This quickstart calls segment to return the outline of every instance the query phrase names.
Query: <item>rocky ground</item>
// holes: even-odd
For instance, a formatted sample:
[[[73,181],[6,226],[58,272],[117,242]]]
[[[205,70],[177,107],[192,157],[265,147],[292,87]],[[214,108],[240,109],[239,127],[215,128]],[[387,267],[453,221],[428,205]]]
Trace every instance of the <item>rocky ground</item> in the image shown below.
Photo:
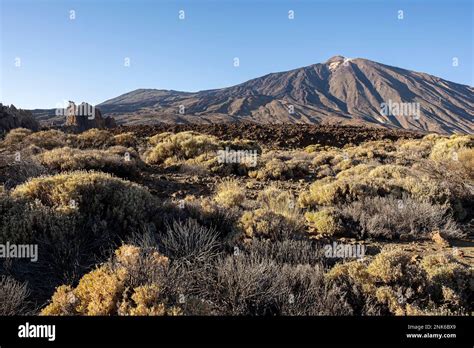
[[[397,129],[375,128],[341,125],[319,125],[297,124],[281,124],[267,125],[251,123],[225,123],[221,124],[188,124],[174,125],[168,124],[152,125],[120,126],[115,128],[111,131],[115,134],[133,131],[138,137],[147,137],[162,132],[170,132],[174,133],[191,130],[205,134],[213,135],[223,140],[244,139],[255,140],[269,148],[280,148],[284,149],[303,148],[312,144],[317,144],[340,147],[350,144],[357,145],[366,141],[387,139],[392,140],[414,138],[421,138],[424,134],[420,132],[401,130]]]

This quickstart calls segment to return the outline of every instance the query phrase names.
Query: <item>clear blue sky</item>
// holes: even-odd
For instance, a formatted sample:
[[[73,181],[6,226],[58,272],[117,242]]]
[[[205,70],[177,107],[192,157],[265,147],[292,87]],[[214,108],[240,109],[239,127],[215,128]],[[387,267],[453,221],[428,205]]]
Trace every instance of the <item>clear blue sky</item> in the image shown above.
[[[52,108],[64,100],[86,101],[94,104],[138,88],[170,89],[192,91],[230,86],[272,72],[283,71],[324,61],[337,54],[349,57],[361,57],[400,67],[429,73],[459,83],[473,85],[473,0],[180,0],[75,0],[1,0],[1,51],[0,102],[24,108]],[[459,58],[459,67],[452,67],[453,56]],[[288,10],[294,10],[295,17],[292,21],[288,19]],[[241,59],[239,68],[233,66],[234,57]],[[404,10],[404,20],[398,20],[398,10]],[[180,9],[185,11],[185,20],[178,19]],[[130,57],[130,67],[123,66],[126,57]],[[77,18],[70,20],[70,10],[74,10]],[[15,66],[15,58],[21,58],[20,67]]]

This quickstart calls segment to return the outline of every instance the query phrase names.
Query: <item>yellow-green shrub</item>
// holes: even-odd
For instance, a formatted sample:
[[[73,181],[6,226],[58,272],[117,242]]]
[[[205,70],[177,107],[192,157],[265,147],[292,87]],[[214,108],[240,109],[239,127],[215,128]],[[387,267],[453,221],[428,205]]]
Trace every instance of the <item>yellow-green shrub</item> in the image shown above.
[[[150,222],[158,208],[155,199],[146,188],[131,182],[117,178],[105,173],[78,171],[63,174],[34,178],[12,190],[12,197],[26,199],[32,202],[38,200],[44,205],[66,213],[78,212],[85,221],[100,222],[100,226],[107,227],[118,234],[127,233],[134,229],[141,228],[145,224]]]
[[[333,205],[335,204],[349,202],[366,197],[377,196],[389,194],[400,197],[405,193],[416,199],[442,203],[446,202],[452,195],[448,188],[441,183],[431,178],[426,174],[420,171],[406,167],[388,164],[376,166],[372,165],[361,164],[341,172],[335,178],[327,177],[316,181],[310,186],[309,191],[303,192],[300,196],[299,201],[302,206]]]
[[[465,148],[467,149],[462,149],[457,152],[458,154],[458,159],[459,163],[463,168],[467,174],[470,178],[470,179],[474,179],[474,148],[468,148],[470,149]]]
[[[334,209],[330,209],[326,208],[315,212],[311,211],[305,213],[305,216],[307,223],[312,230],[319,234],[331,235],[336,235],[342,233],[344,229],[339,217]]]
[[[168,132],[162,132],[164,133],[159,133],[155,135],[148,138],[149,145],[150,144],[154,146],[164,141],[165,140],[170,138],[173,134],[174,133]]]
[[[155,251],[144,258],[143,251],[134,246],[124,245],[116,251],[115,257],[111,261],[99,267],[82,277],[75,289],[65,285],[58,287],[52,298],[51,303],[42,310],[41,315],[178,315],[182,312],[178,307],[167,307],[160,297],[161,284],[151,283],[136,285],[131,281],[142,266],[151,269],[167,269],[169,260]]]
[[[239,222],[239,225],[247,238],[266,238],[276,240],[284,238],[294,232],[290,223],[283,216],[264,209],[255,209],[257,210],[244,212]]]
[[[251,178],[255,178],[259,180],[265,180],[269,179],[278,180],[284,180],[303,176],[307,174],[309,170],[306,162],[302,161],[293,160],[285,161],[277,158],[273,158],[266,162],[261,168],[254,170],[249,171],[249,175]]]
[[[292,193],[286,190],[282,190],[274,186],[270,186],[258,193],[257,202],[262,208],[275,213],[282,216],[296,224],[301,222],[302,218],[301,211],[297,206],[295,198]]]
[[[30,135],[33,133],[30,129],[20,128],[14,128],[7,133],[5,137],[1,143],[2,147],[10,147],[16,145],[20,143]]]
[[[146,154],[146,162],[150,164],[162,164],[166,159],[174,157],[178,159],[190,159],[209,152],[215,152],[219,146],[219,142],[217,138],[213,136],[198,134],[194,132],[183,132],[174,134],[167,136],[162,140],[156,144],[154,148]]]
[[[54,171],[92,170],[96,170],[115,174],[119,176],[130,176],[136,174],[138,165],[137,159],[134,158],[129,154],[125,157],[125,151],[119,151],[123,149],[116,149],[117,151],[100,150],[90,149],[83,150],[66,147],[51,150],[36,156],[41,164]]]
[[[452,258],[437,254],[429,254],[422,258],[420,262],[411,254],[398,248],[384,249],[378,254],[366,262],[354,261],[338,264],[331,269],[326,275],[328,279],[342,286],[348,285],[348,291],[353,292],[356,286],[362,294],[362,301],[373,299],[380,305],[385,307],[391,313],[397,315],[420,315],[432,311],[437,311],[445,313],[469,312],[469,293],[473,290],[468,287],[469,281],[472,277],[472,270]],[[361,294],[356,292],[348,296],[354,296],[353,300]],[[457,286],[453,284],[460,284],[463,286]]]
[[[138,140],[134,133],[132,132],[126,132],[124,133],[118,134],[114,136],[113,144],[114,142],[114,144],[126,147],[130,147],[135,148],[138,144]]]
[[[63,215],[48,207],[46,207],[39,202],[31,201],[27,199],[16,197],[12,197],[4,192],[0,194],[0,243],[5,243],[8,241],[11,243],[31,243],[34,237],[38,237],[45,233],[53,235],[57,232],[62,233],[66,233],[71,230],[74,223],[74,216]]]
[[[226,207],[231,207],[238,206],[242,205],[242,204],[245,199],[245,191],[241,183],[235,180],[229,179],[225,179],[217,185],[216,195],[215,193],[214,199],[217,203],[222,205]]]
[[[115,139],[109,131],[105,130],[101,130],[96,128],[92,128],[78,135],[75,140],[76,146],[83,149],[86,148],[102,148],[110,146],[115,145]]]
[[[449,138],[444,138],[437,140],[432,149],[430,156],[431,159],[437,161],[454,160],[458,160],[457,156],[458,156],[457,152],[464,149],[474,147],[474,136],[470,135],[466,135],[462,136],[458,135],[454,135]]]

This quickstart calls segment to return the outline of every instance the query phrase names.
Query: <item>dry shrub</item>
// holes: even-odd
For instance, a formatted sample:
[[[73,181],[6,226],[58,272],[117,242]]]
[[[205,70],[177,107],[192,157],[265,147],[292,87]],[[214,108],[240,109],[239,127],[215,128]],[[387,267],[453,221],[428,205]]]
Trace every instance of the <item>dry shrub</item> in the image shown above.
[[[458,263],[452,255],[443,253],[428,255],[421,260],[421,265],[428,276],[429,281],[436,284],[436,295],[443,298],[448,302],[452,303],[458,306],[464,306],[467,299],[466,295],[471,297],[474,290],[473,275],[473,270],[460,263]]]
[[[154,146],[155,146],[167,139],[168,139],[175,133],[169,132],[162,132],[148,138],[148,143]],[[197,135],[199,133],[193,132],[192,133]]]
[[[11,197],[4,193],[0,193],[0,242],[4,243],[8,241],[12,243],[26,241],[32,236],[35,230],[35,222],[37,223],[42,212],[36,207],[34,203],[29,204],[28,200]]]
[[[295,203],[295,199],[291,193],[287,191],[283,191],[273,186],[271,186],[260,192],[257,198],[256,203],[258,209],[244,212],[239,222],[239,226],[244,232],[247,238],[258,237],[269,238],[273,240],[279,240],[287,238],[293,235],[297,235],[301,233],[304,226],[302,221],[303,219],[300,210]]]
[[[194,132],[180,132],[180,133],[164,136],[159,142],[157,138],[152,141],[154,142],[158,141],[154,148],[145,154],[147,163],[152,164],[162,164],[167,158],[187,159],[194,158],[200,155],[216,151],[219,145],[219,140],[213,136],[205,135]]]
[[[259,180],[287,180],[289,179],[303,177],[308,174],[309,170],[308,166],[306,161],[292,160],[285,161],[278,158],[272,158],[264,163],[264,165],[258,169],[249,171],[248,175],[252,178],[255,178]]]
[[[470,148],[468,149],[462,149],[457,152],[458,156],[458,160],[460,164],[463,168],[466,173],[471,180],[474,180],[474,148]]]
[[[20,160],[16,160],[16,153],[5,152],[0,155],[0,183],[4,183],[6,189],[10,189],[26,181],[30,178],[39,176],[46,173],[46,168],[39,163],[31,154],[32,153],[36,152],[34,146],[26,149],[23,151],[19,151],[20,156]]]
[[[42,310],[42,315],[179,315],[181,312],[179,308],[167,305],[160,292],[162,286],[157,281],[157,273],[164,273],[168,267],[168,259],[160,254],[156,250],[146,251],[134,246],[125,245],[117,250],[113,259],[82,277],[76,289],[66,285],[58,287],[49,305]]]
[[[458,155],[458,151],[474,147],[474,136],[470,135],[452,135],[451,137],[438,139],[435,143],[432,149],[430,156],[431,159],[436,161],[455,160]]]
[[[390,194],[395,196],[400,197],[404,194],[408,194],[415,199],[441,203],[448,201],[452,194],[447,187],[440,182],[432,178],[420,171],[414,169],[396,165],[381,165],[377,166],[365,164],[361,164],[341,172],[334,178],[330,177],[315,181],[310,187],[309,191],[303,192],[300,196],[299,203],[304,206],[332,205],[355,201],[364,197],[377,196],[382,196]]]
[[[266,259],[254,254],[241,254],[223,258],[216,263],[214,271],[208,278],[205,295],[215,306],[218,314],[225,315],[346,315],[351,313],[351,309],[343,299],[338,289],[326,283],[323,274],[323,269],[318,265],[297,265],[279,264],[274,260]]]
[[[169,169],[179,170],[186,173],[206,175],[212,173],[223,175],[237,174],[238,175],[246,175],[249,169],[253,164],[248,161],[241,161],[234,160],[238,163],[220,163],[217,151],[228,149],[229,151],[248,150],[253,150],[261,154],[261,150],[256,143],[251,141],[238,139],[233,141],[221,141],[214,136],[202,134],[192,131],[188,131],[175,134],[167,132],[158,134],[148,139],[149,143],[155,146],[144,153],[145,161],[149,164],[159,164]]]
[[[301,264],[296,266],[283,265],[281,272],[281,276],[284,280],[284,286],[287,296],[283,296],[280,306],[280,315],[299,316],[319,316],[324,315],[339,316],[354,315],[353,310],[349,304],[345,301],[343,292],[336,286],[326,281],[324,275],[324,269],[319,265],[314,266]]]
[[[179,221],[175,221],[167,227],[162,235],[160,235],[160,242],[164,254],[174,260],[190,262],[207,262],[215,257],[218,253],[219,246],[218,239],[218,234],[214,228],[208,228],[199,224],[196,220],[190,219],[183,222]]]
[[[311,230],[317,233],[331,236],[341,234],[344,230],[341,220],[338,213],[335,209],[327,208],[314,212],[312,211],[305,213],[305,217],[308,224]]]
[[[43,131],[33,133],[27,138],[27,142],[48,150],[51,149],[64,146],[68,144],[69,136],[66,134],[58,130],[49,130]]]
[[[127,157],[125,154],[128,151],[98,150],[83,150],[64,147],[45,152],[37,156],[39,162],[50,170],[59,172],[63,171],[84,170],[96,170],[115,174],[119,176],[126,177],[137,175],[138,163],[137,159],[132,157],[129,152]]]
[[[317,152],[315,156],[312,161],[312,165],[316,166],[316,167],[324,165],[332,165],[336,164],[344,158],[342,155],[342,150],[338,149],[329,149],[331,150],[321,151]]]
[[[311,154],[319,151],[323,148],[325,148],[320,144],[313,144],[306,146],[304,149],[305,152]]]
[[[103,148],[115,145],[115,139],[113,135],[109,131],[105,130],[101,130],[96,128],[91,129],[77,135],[75,141],[76,147],[83,149],[88,148],[94,148],[96,149]]]
[[[315,153],[312,163],[317,173],[323,171],[335,174],[353,167],[360,164],[369,164],[373,163],[380,164],[388,164],[394,161],[396,157],[396,149],[394,145],[391,141],[384,140],[382,141],[372,141],[364,143],[358,146],[347,146],[343,148],[338,148],[326,147],[325,149]],[[324,175],[322,173],[317,176],[322,177],[330,175],[328,174]]]
[[[1,143],[1,146],[4,147],[8,148],[15,147],[24,141],[27,137],[33,133],[32,130],[23,128],[14,128],[7,133],[5,137]]]
[[[15,188],[12,193],[12,197],[27,199],[32,202],[38,200],[44,205],[65,213],[78,212],[84,220],[93,225],[97,225],[115,232],[120,235],[134,229],[139,229],[151,221],[157,210],[156,200],[146,188],[128,181],[117,178],[105,173],[78,171],[58,175],[35,178]]]
[[[363,307],[362,303],[372,300],[385,312],[397,315],[418,315],[433,310],[442,310],[445,314],[461,311],[469,312],[469,307],[473,305],[469,301],[470,292],[468,284],[472,275],[470,269],[451,258],[445,258],[433,255],[428,255],[422,258],[421,262],[417,262],[413,255],[400,249],[396,248],[384,250],[366,263],[358,261],[353,261],[336,265],[327,274],[327,278],[348,291],[348,297],[354,305],[358,302],[359,308]],[[434,276],[439,270],[441,278],[453,280],[455,275],[461,287],[447,286],[445,282]],[[440,262],[433,265],[433,258]],[[436,271],[426,271],[433,267]]]
[[[104,173],[84,172],[73,172],[54,176],[35,178],[24,184],[16,187],[9,195],[0,195],[0,238],[3,242],[7,241],[25,244],[38,244],[38,262],[17,274],[27,279],[35,293],[41,301],[53,285],[69,280],[73,281],[105,254],[107,250],[132,234],[150,228],[157,223],[161,223],[160,204],[145,188],[127,181],[116,178]]]
[[[367,197],[343,207],[341,213],[348,226],[347,230],[359,237],[381,237],[389,239],[409,238],[416,239],[429,239],[431,234],[435,231],[440,231],[445,238],[460,238],[464,236],[457,224],[452,218],[449,212],[449,208],[446,204],[442,205],[433,205],[427,202],[419,202],[407,197],[401,199],[397,199],[393,197]]]
[[[213,199],[207,198],[199,199],[192,195],[188,195],[176,207],[176,203],[169,203],[164,206],[168,209],[165,214],[165,218],[172,223],[173,220],[183,221],[189,219],[195,219],[199,224],[216,230],[220,240],[233,239],[238,233],[236,226],[237,221],[240,215],[240,209],[236,207],[229,208],[216,203]]]
[[[286,190],[282,190],[274,186],[270,186],[259,192],[257,199],[257,204],[264,209],[271,211],[283,216],[291,220],[297,220],[301,218],[301,214],[300,209],[296,206],[296,202],[295,198],[292,193]]]
[[[50,130],[35,132],[22,128],[17,128],[10,131],[5,137],[0,146],[12,150],[18,150],[26,148],[33,145],[40,148],[49,150],[58,147],[62,147],[72,142],[75,136],[66,134],[58,130]]]
[[[193,176],[205,176],[210,174],[209,166],[205,163],[202,163],[195,161],[191,160],[184,161],[180,163],[176,161],[179,167],[179,171],[180,173],[184,173]]]
[[[424,139],[409,140],[399,140],[397,143],[398,146],[397,149],[398,150],[397,157],[403,157],[411,159],[415,159],[426,158],[430,155],[434,142],[430,140],[426,135]]]
[[[0,316],[25,315],[30,313],[28,300],[27,299],[29,295],[29,291],[26,283],[21,283],[10,277],[6,276],[0,276]]]
[[[308,264],[313,266],[321,264],[328,259],[324,255],[324,250],[316,243],[308,239],[296,240],[289,239],[280,241],[274,241],[266,239],[253,239],[251,243],[247,243],[241,247],[249,254],[258,256],[264,259],[269,259],[281,264],[287,264],[295,266],[300,264],[304,265]]]
[[[114,138],[113,143],[121,146],[133,148],[137,147],[138,143],[138,139],[137,138],[133,132],[127,132],[119,134],[118,134],[114,136]]]
[[[215,202],[225,207],[230,207],[241,206],[245,199],[245,190],[242,184],[238,181],[234,179],[225,179],[218,184],[216,189],[216,193],[214,197]]]
[[[294,225],[287,219],[283,216],[262,208],[251,211],[245,211],[239,221],[239,225],[247,238],[268,238],[274,240],[279,240],[287,238],[298,231],[296,230]]]

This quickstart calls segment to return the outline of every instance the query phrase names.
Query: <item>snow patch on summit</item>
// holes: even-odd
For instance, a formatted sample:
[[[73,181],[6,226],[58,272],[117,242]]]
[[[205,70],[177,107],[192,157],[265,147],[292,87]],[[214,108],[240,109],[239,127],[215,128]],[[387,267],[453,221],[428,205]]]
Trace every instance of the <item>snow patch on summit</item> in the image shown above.
[[[341,57],[341,59],[339,59],[336,61],[331,62],[329,65],[329,69],[330,71],[334,71],[340,67],[341,65],[344,66],[348,66],[349,62],[350,62],[354,59],[352,58]]]

